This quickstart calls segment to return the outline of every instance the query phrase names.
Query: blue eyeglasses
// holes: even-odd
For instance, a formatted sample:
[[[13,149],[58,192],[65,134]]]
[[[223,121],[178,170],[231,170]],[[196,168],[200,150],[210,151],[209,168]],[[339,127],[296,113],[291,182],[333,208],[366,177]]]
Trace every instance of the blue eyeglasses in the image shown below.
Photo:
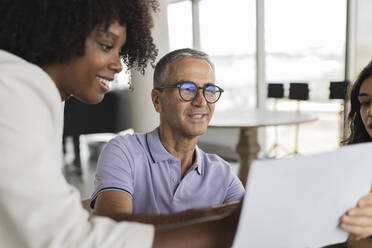
[[[203,95],[205,99],[208,103],[214,103],[218,101],[221,95],[224,90],[218,86],[211,84],[206,85],[203,87],[198,87],[195,83],[191,82],[183,81],[185,82],[180,82],[174,85],[163,85],[156,88],[156,89],[161,90],[165,89],[166,88],[178,88],[180,97],[185,101],[192,101],[196,98],[201,88],[203,91]]]

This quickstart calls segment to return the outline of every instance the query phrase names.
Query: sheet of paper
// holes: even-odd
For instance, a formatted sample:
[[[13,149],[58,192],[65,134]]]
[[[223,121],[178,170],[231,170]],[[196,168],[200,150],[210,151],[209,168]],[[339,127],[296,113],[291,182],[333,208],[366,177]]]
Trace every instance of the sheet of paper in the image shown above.
[[[341,148],[336,151],[309,156],[298,156],[294,158],[256,161],[252,164],[246,187],[247,191],[245,196],[239,224],[233,247],[238,248],[252,247],[257,248],[263,247],[290,248],[307,248],[320,247],[331,244],[344,242],[349,234],[338,227],[339,219],[344,212],[355,205],[358,199],[370,192],[372,177],[372,144],[363,144],[361,145],[353,145]]]

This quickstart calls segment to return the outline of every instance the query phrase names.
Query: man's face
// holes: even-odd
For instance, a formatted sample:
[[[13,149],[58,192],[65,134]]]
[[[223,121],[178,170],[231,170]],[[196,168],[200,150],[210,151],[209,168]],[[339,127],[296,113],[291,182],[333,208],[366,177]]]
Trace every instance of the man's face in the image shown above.
[[[192,138],[199,136],[206,132],[208,124],[212,117],[214,110],[214,104],[207,103],[203,95],[202,90],[199,90],[198,94],[194,100],[190,101],[185,101],[180,97],[178,88],[167,88],[162,91],[154,90],[152,94],[154,104],[156,111],[160,113],[160,124],[163,129],[167,129],[178,136]],[[174,85],[180,82],[185,81],[193,82],[199,87],[203,87],[208,84],[214,84],[214,74],[209,64],[205,61],[201,59],[189,58],[184,58],[177,60],[168,66],[168,76],[164,85]]]

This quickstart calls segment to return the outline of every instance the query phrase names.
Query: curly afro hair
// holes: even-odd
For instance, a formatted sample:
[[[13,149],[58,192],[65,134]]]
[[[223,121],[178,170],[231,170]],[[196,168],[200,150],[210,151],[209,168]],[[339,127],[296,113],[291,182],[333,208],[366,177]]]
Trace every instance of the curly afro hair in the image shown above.
[[[68,63],[73,56],[83,56],[85,49],[85,40],[95,28],[100,27],[108,28],[113,22],[117,21],[127,29],[127,40],[120,54],[128,69],[135,68],[143,73],[148,63],[154,64],[157,54],[157,50],[151,36],[151,28],[153,27],[152,12],[158,10],[159,4],[157,0],[32,0],[0,0],[0,49],[5,50],[41,67],[55,63]]]

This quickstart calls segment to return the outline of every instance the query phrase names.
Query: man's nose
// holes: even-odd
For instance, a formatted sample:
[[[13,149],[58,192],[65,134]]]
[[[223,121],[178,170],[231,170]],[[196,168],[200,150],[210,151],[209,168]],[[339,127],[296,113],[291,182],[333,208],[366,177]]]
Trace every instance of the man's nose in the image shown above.
[[[207,105],[207,103],[203,93],[203,89],[198,89],[198,92],[194,99],[193,98],[192,104],[196,106],[203,106]]]

